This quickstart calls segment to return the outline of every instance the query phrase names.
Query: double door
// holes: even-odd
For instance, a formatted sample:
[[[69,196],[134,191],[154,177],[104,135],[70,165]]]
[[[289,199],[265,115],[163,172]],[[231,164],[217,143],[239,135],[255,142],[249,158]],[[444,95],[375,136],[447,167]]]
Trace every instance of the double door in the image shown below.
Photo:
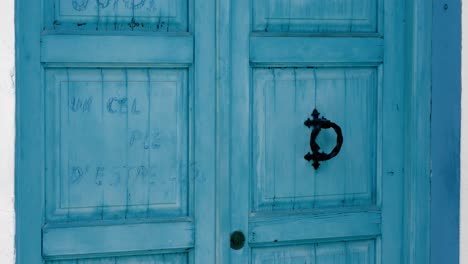
[[[41,79],[36,84],[42,96],[39,134],[44,155],[36,158],[44,172],[29,177],[42,177],[41,205],[36,216],[41,222],[41,260],[47,264],[104,263],[169,263],[173,264],[246,263],[308,263],[312,264],[401,263],[403,240],[403,155],[404,27],[404,1],[361,0],[310,1],[256,0],[43,0],[40,46]]]

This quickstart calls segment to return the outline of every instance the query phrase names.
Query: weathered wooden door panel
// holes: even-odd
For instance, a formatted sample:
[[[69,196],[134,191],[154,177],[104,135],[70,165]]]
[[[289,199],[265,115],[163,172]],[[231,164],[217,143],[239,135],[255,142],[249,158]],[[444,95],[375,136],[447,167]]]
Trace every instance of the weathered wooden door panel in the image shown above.
[[[268,211],[306,209],[339,206],[371,205],[375,203],[376,190],[375,185],[377,150],[377,96],[379,92],[377,68],[275,68],[267,69],[258,67],[252,70],[253,103],[252,108],[253,171],[254,187],[252,193],[254,197],[253,211]],[[306,163],[303,157],[310,150],[309,143],[310,131],[303,125],[314,106],[341,126],[346,137],[346,143],[337,157],[321,165],[319,170],[312,170]],[[318,141],[323,151],[330,152],[336,144],[334,131],[327,130],[320,133]],[[360,150],[360,154],[356,156],[355,150]]]
[[[46,76],[47,95],[46,99],[48,132],[47,153],[49,172],[47,190],[47,221],[66,221],[124,219],[144,217],[187,217],[189,190],[188,169],[189,165],[188,154],[191,148],[188,143],[189,133],[189,88],[187,84],[187,72],[183,69],[87,69],[68,68],[66,69],[47,69]]]
[[[45,0],[43,18],[44,24],[41,45],[41,60],[43,67],[44,155],[45,173],[42,254],[46,263],[214,263],[214,164],[215,106],[213,65],[214,25],[210,22],[214,17],[214,2],[122,0],[89,1],[85,0]]]
[[[41,69],[32,82],[38,86],[30,89],[40,96],[24,101],[33,103],[29,112],[40,111],[29,127],[36,129],[32,142],[38,143],[34,161],[29,157],[24,163],[33,165],[30,170],[22,168],[21,179],[35,179],[40,193],[33,221],[29,230],[39,230],[35,254],[21,256],[23,261],[57,264],[88,263],[159,263],[186,264],[236,263],[385,264],[403,263],[404,121],[405,60],[404,1],[362,0],[303,1],[255,0],[42,0],[43,11],[33,21],[42,21],[38,51]],[[311,129],[303,125],[314,109],[340,127],[344,138],[341,150],[333,159],[321,162],[317,170],[304,157],[310,150]],[[320,131],[317,141],[322,151],[329,152],[334,148],[338,137],[331,129]],[[245,233],[245,245],[239,249],[228,249],[229,235],[233,230]]]
[[[311,263],[318,264],[341,263],[402,263],[403,175],[403,113],[404,62],[403,1],[305,1],[242,0],[232,2],[232,46],[231,123],[231,231],[238,230],[245,232],[248,243],[244,248],[230,253],[230,263]],[[341,150],[333,159],[321,162],[316,170],[303,156],[311,150],[309,145],[311,130],[303,124],[315,108],[328,119],[340,126],[344,138]],[[317,141],[321,151],[330,152],[336,144],[337,135],[331,128],[320,132]]]

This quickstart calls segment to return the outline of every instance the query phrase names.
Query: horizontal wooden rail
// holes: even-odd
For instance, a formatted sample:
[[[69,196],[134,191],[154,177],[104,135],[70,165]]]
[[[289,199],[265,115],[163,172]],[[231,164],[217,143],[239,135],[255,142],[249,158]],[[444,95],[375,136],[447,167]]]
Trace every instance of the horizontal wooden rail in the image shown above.
[[[258,243],[284,243],[290,241],[330,239],[352,237],[363,237],[376,236],[381,233],[381,213],[378,211],[363,211],[359,212],[344,212],[314,215],[292,216],[277,217],[273,218],[263,217],[260,219],[251,219],[249,230],[249,243],[253,244]]]
[[[172,37],[152,36],[120,36],[72,35],[46,35],[42,37],[41,46],[41,61],[45,63],[141,63],[168,64],[191,64],[193,61],[193,36],[176,36]]]
[[[252,36],[250,42],[250,59],[252,63],[349,63],[370,62],[374,63],[383,61],[383,39],[375,37],[373,38],[368,37],[364,38],[342,37],[319,37],[315,38],[299,37],[264,37]]]
[[[133,251],[143,251],[160,250],[183,249],[194,247],[194,228],[192,222],[165,222],[163,223],[149,223],[118,225],[110,225],[50,228],[44,228],[43,233],[43,255],[46,257],[76,255],[88,255],[108,253],[115,253]]]

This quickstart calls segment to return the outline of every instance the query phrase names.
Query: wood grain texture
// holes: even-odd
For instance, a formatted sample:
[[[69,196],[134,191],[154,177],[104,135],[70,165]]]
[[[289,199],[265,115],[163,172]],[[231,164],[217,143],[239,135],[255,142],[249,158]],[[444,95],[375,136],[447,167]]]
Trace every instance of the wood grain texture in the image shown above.
[[[215,185],[217,180],[216,169],[216,106],[217,94],[215,73],[216,69],[216,56],[215,52],[216,44],[215,33],[216,27],[215,12],[216,4],[215,0],[204,0],[194,2],[194,37],[195,41],[194,48],[195,57],[191,80],[196,88],[193,93],[193,115],[197,117],[193,123],[194,135],[192,139],[194,143],[194,150],[191,154],[195,165],[193,169],[195,180],[192,188],[195,194],[193,199],[195,228],[195,244],[192,263],[216,263],[215,257],[216,237],[215,209],[217,205],[215,194]]]
[[[135,31],[148,33],[151,32],[184,32],[188,30],[189,13],[188,12],[188,0],[178,0],[174,1],[168,0],[101,0],[97,1],[83,0],[46,0],[44,4],[47,8],[45,9],[46,27],[48,31],[61,32],[130,32]]]
[[[228,97],[230,103],[223,108],[228,111],[230,138],[229,172],[230,190],[230,207],[232,209],[229,215],[230,219],[230,233],[238,230],[248,234],[248,230],[249,221],[248,216],[250,208],[249,204],[250,198],[249,190],[251,177],[249,174],[251,163],[250,133],[251,129],[249,123],[247,122],[251,115],[249,108],[251,101],[251,92],[250,88],[251,80],[251,69],[249,66],[249,51],[251,19],[250,7],[252,2],[249,0],[236,0],[231,2],[231,43],[232,47],[230,56],[231,60],[230,74],[231,78]],[[230,257],[224,260],[228,263],[249,263],[251,256],[251,248],[246,245],[243,249],[235,251],[230,249]]]
[[[232,74],[229,123],[231,128],[230,174],[231,184],[231,208],[238,209],[231,214],[231,231],[240,230],[247,234],[251,247],[230,254],[232,263],[246,263],[258,246],[262,248],[276,243],[289,246],[320,239],[331,240],[355,240],[364,237],[375,238],[375,250],[369,263],[401,263],[403,256],[403,186],[404,129],[405,49],[403,24],[405,13],[403,1],[386,3],[385,13],[380,1],[376,10],[376,26],[373,35],[353,32],[315,32],[313,27],[302,30],[292,27],[294,18],[287,21],[291,27],[277,27],[274,31],[256,30],[254,26],[249,29],[245,21],[255,21],[255,11],[250,14],[241,12],[252,1],[233,1],[232,21]],[[302,159],[307,152],[310,131],[302,124],[315,108],[326,117],[342,126],[345,142],[341,151],[333,160],[323,162],[317,172]],[[297,12],[307,12],[306,3],[288,1],[278,2],[270,1],[268,9],[286,13],[296,4],[306,9]],[[335,145],[335,136],[322,131],[318,139],[321,149],[328,150]],[[324,263],[350,263],[339,258],[324,257]],[[369,208],[378,212],[376,217],[366,213]],[[356,216],[348,207],[358,210],[362,215]],[[321,219],[315,214],[323,214]]]
[[[363,240],[361,241],[353,241],[333,243],[319,243],[300,245],[262,248],[256,248],[253,250],[252,261],[253,264],[371,264],[376,263],[375,252],[376,248],[374,240]]]
[[[407,69],[405,63],[406,38],[404,25],[405,15],[405,1],[384,1],[384,8],[386,12],[384,29],[385,35],[385,45],[384,64],[382,69],[383,79],[382,84],[384,88],[382,94],[383,105],[382,126],[383,134],[382,145],[384,161],[381,165],[382,175],[382,193],[381,199],[382,209],[382,237],[381,244],[382,250],[379,256],[383,263],[403,263],[404,254],[403,247],[404,243],[403,230],[404,226],[403,222],[405,206],[404,196],[405,192],[405,179],[407,175],[404,162],[406,151],[405,147],[407,143],[404,132],[406,116],[406,102],[404,92],[408,87],[405,81]]]
[[[165,24],[157,35],[149,31],[130,34],[135,25],[143,21],[134,18],[145,14],[133,13],[130,17],[122,11],[123,20],[114,16],[115,21],[130,24],[121,28],[103,28],[99,18],[105,13],[98,13],[95,19],[92,5],[107,5],[106,1],[89,1],[90,8],[76,12],[88,12],[87,22],[54,21],[49,17],[56,14],[50,0],[45,3],[46,15],[38,11],[40,7],[25,1],[20,4],[22,14],[27,14],[34,22],[34,26],[21,21],[20,62],[19,87],[24,87],[19,93],[18,165],[25,169],[18,170],[18,236],[18,263],[44,263],[43,256],[48,260],[78,258],[65,263],[85,263],[89,257],[101,256],[88,263],[98,263],[110,260],[119,263],[214,263],[214,207],[215,108],[214,71],[214,1],[196,2],[188,12],[188,2],[172,2],[167,6],[185,21],[178,27],[173,20],[146,18],[158,25]],[[124,258],[119,256],[148,254],[155,252],[188,252],[179,260],[143,257]],[[134,12],[139,8],[134,1],[118,0],[113,3],[130,3]],[[186,31],[193,29],[188,20],[198,24],[192,35]],[[77,0],[65,3],[83,4],[88,2]],[[27,40],[35,40],[34,45],[28,45]],[[103,31],[126,31],[108,34]],[[148,4],[155,1],[137,1]]]
[[[216,179],[216,229],[216,263],[229,263],[231,251],[230,245],[231,223],[231,211],[230,190],[231,186],[230,177],[230,151],[232,147],[230,139],[231,135],[230,120],[230,111],[225,106],[230,104],[231,84],[232,79],[231,68],[231,33],[230,29],[231,25],[231,4],[230,0],[225,0],[221,1],[217,0],[216,3],[216,85],[217,89],[216,110],[216,132],[217,136],[216,153],[216,173],[218,176]]]
[[[156,62],[159,64],[191,64],[193,61],[193,39],[190,35],[166,37],[158,36],[119,36],[85,35],[74,36],[66,35],[48,35],[42,37],[41,48],[41,61],[47,63],[77,63],[100,64],[105,63],[120,64],[124,63],[135,64],[141,64],[145,63],[152,64]],[[179,52],[171,52],[176,49]]]
[[[189,90],[187,82],[187,71],[181,69],[71,69],[51,69],[46,71],[46,106],[47,182],[46,195],[47,221],[67,221],[167,217],[188,216],[189,179],[191,174],[188,154],[191,150],[188,140],[189,136]]]
[[[302,32],[325,33],[348,33],[377,32],[377,24],[378,8],[383,8],[378,5],[379,0],[365,0],[361,1],[343,0],[322,1],[316,0],[309,1],[295,0],[282,1],[280,0],[253,0],[252,8],[253,24],[253,31],[274,32]]]
[[[416,46],[414,52],[421,53],[415,56],[417,63],[412,64],[420,75],[413,80],[415,86],[419,85],[422,91],[416,90],[417,94],[427,93],[424,97],[426,102],[420,109],[425,112],[431,107],[431,134],[431,172],[426,170],[422,173],[426,183],[422,188],[418,189],[426,204],[425,208],[419,205],[418,221],[423,221],[430,212],[430,235],[415,236],[416,240],[421,242],[422,249],[427,252],[430,244],[431,254],[430,259],[431,263],[442,263],[453,264],[464,263],[468,261],[466,248],[467,234],[466,186],[467,160],[467,120],[466,87],[467,83],[466,62],[467,49],[461,50],[461,45],[466,46],[466,25],[466,11],[467,5],[457,1],[446,2],[438,0],[433,2],[433,9],[430,10],[431,5],[423,1],[415,1],[417,13],[427,16],[421,24],[432,22],[432,32],[429,36],[429,30],[421,32],[414,29],[413,42]],[[427,132],[427,113],[419,125],[424,125],[421,129]],[[427,224],[420,223],[417,227],[424,232]],[[424,154],[423,158],[427,167],[428,154]],[[430,238],[430,242],[421,241],[421,237]],[[430,211],[427,206],[430,195]],[[427,95],[430,86],[431,94]],[[426,140],[420,143],[428,144]],[[429,71],[430,64],[433,69]],[[460,74],[462,67],[464,71]],[[423,256],[422,252],[417,254]]]
[[[374,205],[377,192],[375,182],[380,175],[377,171],[377,150],[377,142],[382,136],[377,131],[379,111],[378,100],[379,87],[378,72],[376,68],[273,68],[269,69],[255,68],[253,72],[252,140],[254,185],[251,191],[254,198],[252,211],[300,210],[325,207]],[[309,152],[310,131],[303,124],[315,107],[321,114],[339,125],[346,136],[340,154],[332,160],[323,162],[319,170],[311,170],[311,164],[304,159],[304,155]],[[336,135],[332,130],[321,131],[317,140],[323,152],[330,152],[336,144]]]
[[[384,101],[383,108],[383,122],[382,127],[383,131],[382,146],[384,150],[384,162],[381,167],[382,171],[382,185],[385,189],[382,193],[382,251],[380,257],[383,263],[404,263],[404,253],[403,249],[404,233],[404,225],[403,221],[405,213],[404,210],[405,206],[404,193],[405,179],[407,176],[404,160],[406,150],[404,145],[410,143],[406,141],[405,134],[405,124],[406,118],[405,114],[407,103],[404,93],[407,88],[405,81],[407,69],[405,65],[405,31],[404,33],[405,1],[385,1],[384,6],[386,13],[384,18],[386,22],[384,26],[385,38],[385,49],[383,71],[383,84],[384,88],[382,96]],[[386,155],[385,153],[394,153],[394,155]],[[400,106],[405,106],[405,108],[400,108]]]
[[[338,37],[334,38],[318,37],[262,37],[258,35],[254,35],[251,39],[250,44],[250,61],[257,64],[278,64],[287,65],[292,63],[297,64],[301,64],[309,66],[311,62],[318,63],[350,63],[354,64],[359,63],[378,63],[382,61],[383,57],[383,44],[381,38],[358,38]]]
[[[432,178],[438,167],[450,157],[450,162],[459,162],[458,158],[449,154],[451,147],[459,148],[459,144],[450,145],[446,143],[448,139],[439,134],[434,126],[438,126],[441,119],[443,123],[440,129],[449,129],[452,137],[456,130],[447,125],[455,117],[454,113],[447,114],[443,112],[432,113],[437,107],[439,101],[445,99],[436,92],[437,88],[433,86],[433,78],[432,67],[445,66],[444,64],[432,65],[432,56],[442,56],[446,59],[446,54],[433,55],[434,51],[432,45],[432,31],[433,5],[425,1],[415,0],[407,7],[407,15],[411,25],[408,29],[408,54],[407,67],[413,74],[407,79],[409,88],[405,94],[409,107],[407,111],[407,125],[406,134],[408,142],[406,165],[407,170],[405,203],[406,207],[405,228],[405,241],[407,241],[405,249],[404,262],[413,263],[438,263],[439,261],[432,262],[438,251],[442,251],[444,263],[458,263],[458,255],[450,254],[450,251],[444,250],[446,246],[455,251],[458,247],[458,239],[443,238],[438,236],[431,236],[431,228],[436,228],[448,235],[451,233],[436,222],[431,224],[431,205],[437,205],[437,191],[433,201],[431,201],[431,188],[444,188],[448,187]],[[449,106],[444,102],[443,111],[456,108],[458,103],[450,100]],[[450,96],[447,91],[448,83],[444,82],[442,96]],[[444,201],[443,208],[448,209],[455,204],[450,201]],[[444,67],[455,75],[454,64],[450,63],[450,67]],[[450,215],[435,211],[444,219],[449,220]],[[438,240],[438,243],[444,243],[444,247],[437,247],[438,244],[430,245],[433,240]],[[437,136],[437,144],[432,145],[430,139]],[[443,151],[438,153],[439,144],[443,144]],[[452,226],[458,233],[459,227]],[[442,177],[449,179],[448,173]],[[449,241],[457,241],[455,245]],[[443,39],[444,44],[449,39]],[[456,195],[454,190],[450,195]],[[437,73],[444,74],[444,70]],[[443,77],[450,78],[450,74]],[[421,30],[422,26],[426,30]],[[457,52],[454,47],[453,52]]]
[[[279,243],[285,243],[294,244],[303,241],[314,239],[316,240],[320,239],[337,240],[342,238],[357,237],[368,237],[380,235],[381,219],[381,213],[377,210],[369,210],[367,211],[357,211],[353,212],[349,211],[312,214],[306,214],[287,216],[280,216],[260,217],[251,220],[249,227],[250,236],[248,241],[252,244]]]
[[[16,239],[15,247],[17,264],[42,263],[41,250],[41,232],[43,207],[44,157],[44,131],[43,127],[44,121],[43,103],[44,91],[41,86],[43,72],[40,64],[41,12],[41,1],[22,1],[15,2],[15,29],[16,91],[16,112],[15,188]]]
[[[70,0],[73,10],[56,13],[59,1],[45,1],[45,17],[41,17],[40,6],[27,0],[19,0],[18,39],[17,194],[17,263],[43,263],[42,255],[51,263],[256,263],[406,263],[427,263],[427,180],[429,144],[421,138],[414,150],[406,147],[429,122],[427,76],[423,69],[406,65],[410,61],[419,65],[425,62],[420,55],[408,57],[405,24],[407,4],[402,0],[381,2],[336,0],[326,2],[270,1],[271,6],[255,7],[261,0],[216,1],[174,1],[162,13],[186,5],[186,11],[175,15],[179,20],[159,20],[162,14],[144,17],[142,1],[114,0],[121,4],[130,4],[132,14],[128,16],[117,7],[118,14],[100,8],[107,1]],[[307,145],[308,133],[299,129],[312,109],[308,101],[316,100],[320,111],[328,118],[343,124],[347,144],[364,151],[353,153],[346,144],[337,158],[323,164],[319,172],[303,165],[297,146]],[[61,156],[69,160],[87,163],[102,160],[122,165],[128,176],[121,186],[111,185],[100,166],[60,170]],[[287,20],[266,29],[255,29],[259,9],[275,12]],[[140,165],[150,151],[159,171],[164,173],[155,186]],[[229,234],[236,230],[244,231],[249,243],[239,251],[229,250]],[[150,128],[154,125],[165,127],[158,133],[148,133],[149,137],[127,134],[129,127]],[[312,16],[322,10],[322,25],[310,26],[314,19],[294,20],[301,15]],[[322,148],[330,148],[335,137],[323,132],[319,139]],[[87,12],[79,26],[72,16],[80,12]],[[415,86],[419,79],[425,87],[407,90],[409,79]],[[134,149],[114,143],[122,140],[144,149]],[[163,149],[166,156],[155,154],[144,147]],[[108,115],[91,114],[96,105]],[[144,19],[150,22],[149,30],[143,29]],[[85,173],[93,170],[95,177],[85,178]],[[368,22],[361,24],[354,19],[359,16]],[[300,8],[319,4],[321,9]],[[335,14],[344,23],[332,21]],[[72,135],[63,141],[59,134]],[[160,252],[175,253],[166,258]],[[139,117],[127,119],[130,112]],[[134,105],[130,97],[142,102]],[[266,180],[256,181],[261,173]],[[216,11],[220,28],[216,28]]]
[[[78,255],[113,254],[123,252],[161,250],[172,250],[193,248],[194,244],[194,227],[193,222],[181,221],[177,222],[173,221],[172,222],[150,223],[130,224],[110,225],[102,222],[94,226],[78,226],[62,225],[58,227],[45,227],[43,231],[43,255],[48,258],[53,257],[60,257]]]

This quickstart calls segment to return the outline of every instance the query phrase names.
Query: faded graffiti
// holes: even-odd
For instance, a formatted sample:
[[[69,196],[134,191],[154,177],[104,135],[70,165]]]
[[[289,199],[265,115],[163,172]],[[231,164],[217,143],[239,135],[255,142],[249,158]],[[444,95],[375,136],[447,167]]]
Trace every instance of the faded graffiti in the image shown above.
[[[78,11],[82,11],[86,10],[89,2],[89,0],[73,0],[72,5],[74,9]]]
[[[106,109],[108,113],[115,114],[125,114],[129,113],[134,114],[140,114],[141,110],[138,103],[136,98],[130,99],[126,97],[111,97],[106,100]],[[69,105],[71,112],[79,112],[88,113],[91,111],[91,107],[93,102],[93,97],[89,96],[83,97],[73,96],[70,98]]]
[[[85,113],[86,112],[90,112],[91,107],[93,99],[92,97],[82,98],[76,97],[72,97],[70,101],[70,110],[74,112],[81,112]]]
[[[98,0],[96,1],[98,6],[101,8],[105,8],[109,6],[110,2],[110,0]]]
[[[144,6],[145,4],[145,0],[123,0],[125,4],[126,8],[133,9],[138,9]]]
[[[116,97],[112,97],[107,100],[107,109],[109,113],[120,113],[125,114],[123,113],[128,113],[129,107],[128,101],[129,101],[127,97],[122,97],[120,98]],[[131,100],[131,113],[135,114],[139,114],[140,112],[137,105],[137,101],[138,100],[135,99]]]
[[[121,1],[126,8],[134,10],[135,9],[139,9],[145,6],[146,4],[149,9],[154,10],[155,5],[155,1],[153,0],[147,2],[146,0],[98,0],[93,0],[96,1],[96,6],[103,9],[109,7],[112,1],[113,3],[112,7],[116,8],[119,4],[120,1]],[[72,0],[72,7],[77,11],[83,11],[87,10],[90,2],[90,0]]]
[[[129,146],[141,146],[145,149],[159,149],[161,145],[161,139],[159,130],[152,131],[151,133],[144,133],[140,130],[136,129],[130,132]]]
[[[94,179],[94,184],[99,186],[103,185],[112,186],[120,185],[126,177],[147,179],[148,184],[166,184],[177,181],[177,177],[168,177],[160,174],[160,171],[157,166],[147,166],[143,165],[133,166],[112,166],[90,165],[75,165],[70,167],[69,178],[70,176],[70,183],[73,185],[79,184],[84,178],[91,177]]]

